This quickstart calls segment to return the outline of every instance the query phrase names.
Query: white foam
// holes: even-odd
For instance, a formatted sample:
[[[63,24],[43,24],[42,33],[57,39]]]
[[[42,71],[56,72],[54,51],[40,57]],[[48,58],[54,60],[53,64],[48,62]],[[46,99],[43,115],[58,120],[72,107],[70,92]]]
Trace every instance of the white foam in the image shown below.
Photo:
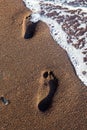
[[[27,8],[31,9],[33,12],[39,12],[40,10],[39,0],[23,0],[25,3]]]
[[[62,27],[63,23],[63,22],[58,23],[56,18],[54,19],[53,20],[54,14],[52,17],[48,17],[47,14],[48,13],[49,13],[48,9],[45,8],[45,5],[43,5],[43,8],[45,12],[44,15],[40,15],[41,9],[41,4],[49,3],[52,4],[51,6],[56,4],[60,6],[62,5],[63,8],[68,8],[63,10],[60,12],[60,8],[59,10],[55,9],[57,13],[61,12],[60,13],[60,17],[61,16],[63,15],[65,19],[67,15],[70,16],[75,16],[71,13],[67,11],[73,10],[76,11],[76,10],[81,9],[80,12],[85,12],[84,16],[87,16],[86,11],[87,13],[87,8],[85,7],[76,7],[69,5],[63,3],[66,2],[66,0],[56,0],[52,1],[52,0],[51,1],[45,0],[23,0],[28,8],[32,10],[33,12],[32,16],[31,21],[36,22],[40,20],[44,22],[49,26],[50,30],[50,32],[55,41],[65,50],[66,50],[67,53],[75,69],[78,76],[83,83],[87,86],[87,64],[86,64],[87,62],[83,62],[83,59],[85,55],[81,52],[83,52],[87,51],[86,48],[87,50],[87,32],[86,32],[82,35],[77,37],[73,36],[71,36],[71,38],[72,42],[70,43],[67,42],[67,40],[69,37],[69,35],[65,32],[67,31],[64,31]],[[81,48],[81,44],[77,50],[73,45],[75,42],[75,46],[77,42],[82,39],[82,38],[86,39],[83,41],[86,43],[83,48],[82,46]],[[79,20],[80,25],[76,28],[81,29],[81,28],[85,29],[87,26],[87,24],[82,22],[83,21]],[[75,31],[75,28],[74,30],[72,25],[71,27],[71,30]],[[67,0],[67,4],[68,3],[72,1],[68,0]],[[79,33],[79,29],[76,33],[77,34]],[[77,15],[78,13],[79,12],[74,13]],[[73,3],[74,0],[72,0]],[[51,9],[50,13],[52,11]]]

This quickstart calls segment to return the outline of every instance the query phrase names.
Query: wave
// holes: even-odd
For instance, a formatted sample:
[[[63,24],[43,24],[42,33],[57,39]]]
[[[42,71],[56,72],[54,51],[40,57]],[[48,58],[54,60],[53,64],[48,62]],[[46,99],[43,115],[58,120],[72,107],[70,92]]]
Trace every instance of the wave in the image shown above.
[[[73,65],[78,76],[83,83],[87,86],[87,4],[86,0],[48,0],[23,0],[26,5],[26,7],[33,11],[31,21],[36,22],[39,20],[43,21],[44,22],[49,26],[50,30],[50,32],[55,41],[66,51]]]

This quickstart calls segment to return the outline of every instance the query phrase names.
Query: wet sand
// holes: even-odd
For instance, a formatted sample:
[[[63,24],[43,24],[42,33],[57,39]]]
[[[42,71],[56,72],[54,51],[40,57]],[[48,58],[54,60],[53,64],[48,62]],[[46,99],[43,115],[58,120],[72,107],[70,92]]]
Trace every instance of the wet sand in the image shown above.
[[[49,30],[46,24],[41,22],[37,25],[36,32],[33,38],[29,39],[24,39],[22,34],[23,30],[22,26],[24,18],[29,13],[31,13],[23,4],[22,0],[1,0],[0,3],[0,95],[3,96],[11,102],[5,106],[0,100],[0,130],[86,130],[87,128],[87,87],[80,81],[76,75],[73,67],[65,51],[58,45],[55,42],[50,35]],[[40,89],[41,85],[40,83],[41,75],[42,71],[47,69],[52,70],[56,76],[59,80],[59,86],[54,96],[52,106],[49,110],[44,113],[39,111],[37,106],[39,94],[42,89]]]

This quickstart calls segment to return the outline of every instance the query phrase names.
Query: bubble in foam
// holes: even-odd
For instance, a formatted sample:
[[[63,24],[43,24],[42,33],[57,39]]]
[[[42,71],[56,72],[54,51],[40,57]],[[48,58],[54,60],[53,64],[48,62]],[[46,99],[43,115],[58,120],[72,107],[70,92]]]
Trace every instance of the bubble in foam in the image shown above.
[[[82,1],[78,0],[79,1],[73,0],[23,0],[28,8],[32,10],[33,14],[32,15],[31,21],[36,22],[39,20],[43,21],[44,22],[48,25],[50,29],[50,33],[54,39],[67,53],[73,65],[78,76],[85,85],[87,86],[87,24],[86,26],[87,20],[87,2],[86,0]]]

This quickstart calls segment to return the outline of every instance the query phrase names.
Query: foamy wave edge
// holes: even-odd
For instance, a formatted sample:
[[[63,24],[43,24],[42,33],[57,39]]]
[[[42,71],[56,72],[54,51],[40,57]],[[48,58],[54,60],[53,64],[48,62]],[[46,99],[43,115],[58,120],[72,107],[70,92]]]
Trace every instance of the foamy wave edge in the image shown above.
[[[45,16],[41,16],[40,14],[41,8],[40,10],[39,0],[23,0],[24,4],[25,2],[26,7],[30,9],[33,13],[32,12],[32,17],[31,21],[34,22],[36,22],[40,20],[43,22],[44,22],[48,25],[50,29],[50,33],[54,40],[66,51],[75,69],[76,73],[81,81],[87,86],[87,74],[85,75],[84,76],[81,72],[85,70],[86,70],[87,73],[87,66],[80,60],[82,59],[81,56],[83,57],[83,56],[80,50],[77,50],[72,46],[67,43],[67,35],[63,30],[60,24],[59,24],[54,20],[52,20],[52,19]],[[87,10],[83,8],[85,12],[86,10],[87,12]],[[59,35],[54,35],[57,33]]]

